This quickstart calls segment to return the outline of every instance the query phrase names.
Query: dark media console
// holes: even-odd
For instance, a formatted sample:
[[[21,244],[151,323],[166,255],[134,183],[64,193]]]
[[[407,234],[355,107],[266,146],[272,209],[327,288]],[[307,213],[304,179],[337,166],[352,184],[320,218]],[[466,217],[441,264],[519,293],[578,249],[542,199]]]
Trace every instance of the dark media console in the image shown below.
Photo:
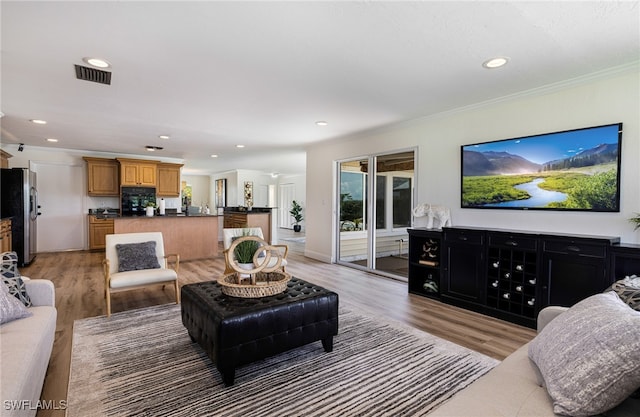
[[[409,271],[408,288],[410,293],[436,298],[446,303],[458,306],[526,326],[535,328],[537,314],[544,307],[550,305],[570,306],[591,295],[601,292],[617,280],[627,275],[640,274],[640,245],[621,244],[618,237],[571,235],[466,227],[446,227],[441,230],[418,228],[409,229]]]

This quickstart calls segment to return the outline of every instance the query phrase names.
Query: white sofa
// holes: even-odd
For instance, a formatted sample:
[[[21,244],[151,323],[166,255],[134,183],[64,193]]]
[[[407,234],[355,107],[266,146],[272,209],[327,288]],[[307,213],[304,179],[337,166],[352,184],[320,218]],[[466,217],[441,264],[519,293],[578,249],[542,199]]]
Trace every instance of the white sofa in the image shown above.
[[[538,382],[537,370],[528,355],[529,342],[509,356],[501,363],[485,375],[455,395],[448,401],[428,415],[438,417],[478,416],[485,417],[554,417],[552,400],[545,387]],[[603,414],[608,417],[623,417],[640,416],[640,399],[628,397],[622,404]],[[541,311],[538,317],[538,333],[550,322],[568,309],[561,307],[547,307]]]
[[[4,417],[14,417],[35,416],[37,411],[44,380],[51,354],[55,335],[57,314],[55,306],[55,291],[53,283],[49,280],[37,279],[31,280],[22,276],[25,283],[26,290],[33,304],[29,309],[32,314],[30,317],[19,319],[0,325],[0,392],[2,401],[0,414]]]

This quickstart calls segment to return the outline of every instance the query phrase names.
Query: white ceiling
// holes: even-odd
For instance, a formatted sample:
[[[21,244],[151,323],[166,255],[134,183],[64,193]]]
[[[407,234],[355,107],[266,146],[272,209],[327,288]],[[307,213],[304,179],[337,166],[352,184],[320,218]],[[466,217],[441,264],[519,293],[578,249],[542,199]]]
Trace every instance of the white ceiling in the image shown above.
[[[1,1],[2,44],[1,79],[2,142],[149,156],[144,145],[163,146],[154,156],[183,159],[188,173],[214,173],[238,168],[285,173],[304,172],[306,145],[506,96],[617,67],[631,65],[640,59],[640,13],[638,1],[626,2],[515,2],[465,2],[443,1],[407,2],[96,2],[15,2]],[[109,87],[75,78],[74,66],[88,56],[104,58],[112,64],[112,83]],[[481,63],[493,56],[509,56],[509,64],[501,69],[485,70]],[[28,119],[47,119],[48,125],[33,125]],[[55,145],[44,142],[49,136],[60,140]],[[328,121],[328,127],[315,126],[317,120]],[[157,138],[161,134],[171,135],[170,141]]]

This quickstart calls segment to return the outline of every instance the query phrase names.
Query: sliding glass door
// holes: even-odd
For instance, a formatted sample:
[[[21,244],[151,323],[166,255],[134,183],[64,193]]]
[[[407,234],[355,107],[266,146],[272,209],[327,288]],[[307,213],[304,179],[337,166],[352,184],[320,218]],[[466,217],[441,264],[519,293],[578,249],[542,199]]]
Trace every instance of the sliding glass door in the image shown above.
[[[411,209],[413,205],[414,173],[414,150],[387,154],[376,155],[340,162],[338,166],[338,237],[337,247],[339,263],[396,277],[407,277],[407,229],[411,222]]]

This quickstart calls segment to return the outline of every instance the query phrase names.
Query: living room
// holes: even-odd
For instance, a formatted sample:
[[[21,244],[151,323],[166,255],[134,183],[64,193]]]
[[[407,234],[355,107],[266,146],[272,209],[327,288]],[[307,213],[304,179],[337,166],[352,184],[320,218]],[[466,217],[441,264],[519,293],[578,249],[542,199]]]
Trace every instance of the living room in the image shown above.
[[[416,204],[426,202],[450,207],[453,225],[497,229],[513,229],[536,233],[582,234],[618,237],[625,244],[640,244],[640,236],[629,221],[640,209],[640,168],[636,162],[640,155],[640,72],[637,52],[639,45],[636,30],[634,59],[625,62],[539,84],[523,90],[495,96],[489,91],[474,92],[465,105],[441,106],[437,110],[383,126],[374,126],[303,145],[304,172],[291,172],[292,176],[304,178],[304,227],[306,239],[304,256],[297,256],[291,271],[304,279],[313,280],[313,274],[321,276],[320,285],[341,289],[348,303],[368,312],[394,320],[404,320],[411,326],[435,333],[438,327],[456,335],[462,345],[465,339],[489,338],[469,348],[481,350],[483,343],[495,346],[507,343],[505,357],[534,336],[531,330],[472,314],[406,293],[406,284],[386,280],[335,265],[336,217],[336,163],[348,159],[414,149],[416,157],[414,200]],[[605,125],[623,122],[620,173],[620,210],[611,212],[464,209],[460,207],[461,191],[460,147],[469,144]],[[68,375],[74,319],[104,315],[99,254],[90,253],[86,262],[66,252],[67,265],[55,265],[55,254],[43,254],[41,265],[37,262],[24,273],[34,278],[50,278],[55,282],[58,313],[64,320],[64,327],[60,327],[51,375]],[[12,108],[3,93],[2,148],[14,156],[9,160],[12,167],[29,166],[30,162],[80,166],[81,157],[87,153],[111,155],[115,150],[96,150],[87,139],[86,148],[71,149],[42,146],[42,137],[15,137],[7,127],[20,124],[26,110],[8,111]],[[158,293],[144,291],[137,295],[122,296],[114,301],[114,311],[121,312],[172,302],[172,293],[165,291]],[[184,263],[188,283],[198,282],[200,275],[222,274],[223,260],[217,259],[209,263]],[[67,400],[55,386],[57,381],[47,380],[46,399]],[[448,327],[440,322],[434,325],[428,311],[438,311],[438,320],[453,317]],[[488,82],[500,84],[497,69],[482,75]],[[259,175],[284,171],[285,163],[265,171]],[[161,159],[181,163],[190,157],[171,156]],[[77,286],[67,275],[86,278],[87,282]],[[385,290],[394,295],[377,306],[376,297],[384,297]],[[494,339],[490,329],[496,326],[505,334]],[[223,176],[223,172],[205,173],[212,181]],[[66,275],[62,278],[47,275],[47,271]],[[479,329],[465,322],[482,322]],[[515,58],[503,69],[518,65]],[[285,173],[275,183],[287,181]],[[375,290],[365,287],[378,285],[383,289]],[[48,415],[44,409],[37,415]],[[196,168],[191,175],[201,174]],[[24,150],[17,149],[25,142]]]

